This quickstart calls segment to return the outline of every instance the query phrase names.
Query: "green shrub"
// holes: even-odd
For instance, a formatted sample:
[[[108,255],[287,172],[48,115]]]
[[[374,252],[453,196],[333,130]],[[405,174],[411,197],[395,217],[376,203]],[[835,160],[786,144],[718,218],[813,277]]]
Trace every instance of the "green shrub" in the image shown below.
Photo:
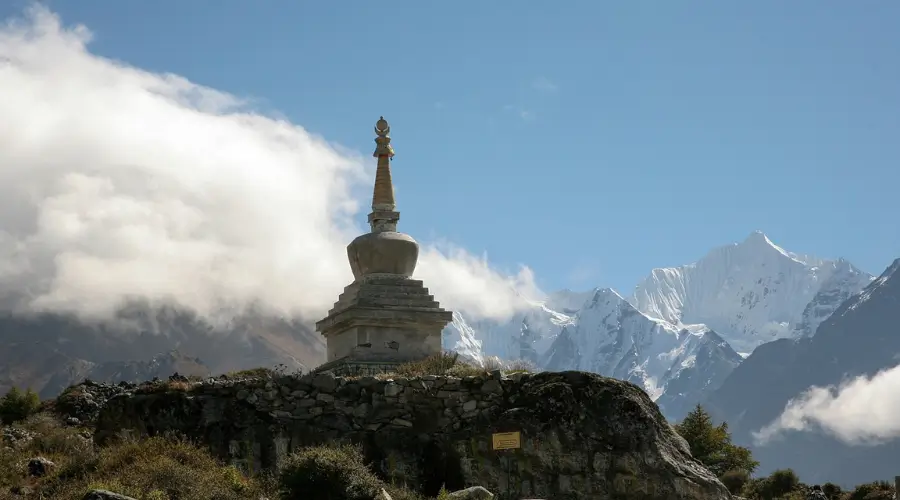
[[[38,395],[30,389],[26,390],[24,393],[14,386],[3,398],[0,398],[0,422],[8,425],[25,419],[39,410],[40,406],[40,401]]]
[[[859,485],[851,492],[844,497],[845,500],[893,500],[894,490],[893,486],[887,482],[883,481],[875,481],[877,482],[867,483]]]
[[[713,422],[712,417],[699,403],[683,420],[673,426],[676,431],[689,445],[692,456],[704,465],[714,474],[720,476],[729,471],[742,470],[752,473],[758,467],[758,462],[753,459],[751,451],[747,448],[733,444],[727,423],[723,422],[717,426]]]
[[[841,486],[829,482],[822,485],[822,490],[823,492],[829,500],[839,500],[842,496],[843,492]]]
[[[361,452],[358,448],[350,446],[332,447],[321,446],[303,449],[287,458],[281,467],[279,477],[282,496],[286,498],[302,498],[310,500],[372,500],[384,485],[366,465]]]
[[[775,497],[782,497],[795,490],[799,487],[800,483],[799,477],[797,475],[792,469],[781,469],[773,472],[769,477],[769,492]]]
[[[743,490],[745,486],[750,480],[750,476],[748,472],[744,470],[732,470],[726,472],[719,477],[720,481],[727,487],[730,493],[736,495]]]

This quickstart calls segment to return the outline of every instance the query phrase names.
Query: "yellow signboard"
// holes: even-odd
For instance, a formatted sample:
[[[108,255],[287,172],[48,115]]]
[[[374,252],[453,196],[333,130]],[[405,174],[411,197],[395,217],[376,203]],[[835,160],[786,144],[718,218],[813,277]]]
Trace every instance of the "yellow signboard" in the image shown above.
[[[492,446],[493,450],[498,450],[517,449],[521,447],[521,437],[520,432],[516,431],[517,432],[495,433],[492,436]]]

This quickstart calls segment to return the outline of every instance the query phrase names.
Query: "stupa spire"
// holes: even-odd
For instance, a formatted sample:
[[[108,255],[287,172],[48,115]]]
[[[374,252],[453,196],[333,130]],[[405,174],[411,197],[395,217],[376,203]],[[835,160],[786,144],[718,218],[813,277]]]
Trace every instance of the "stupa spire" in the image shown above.
[[[396,210],[390,168],[390,163],[394,153],[390,145],[390,127],[382,116],[375,125],[377,170],[373,193],[372,212],[368,218],[372,231],[358,236],[347,247],[348,260],[355,280],[346,287],[325,318],[316,323],[316,328],[326,339],[326,351],[328,362],[318,369],[338,374],[368,374],[393,369],[400,363],[420,360],[442,352],[442,329],[452,321],[452,312],[442,308],[421,281],[412,279],[417,263],[419,246],[411,236],[397,231],[399,214]]]
[[[396,209],[390,166],[390,162],[394,155],[390,135],[390,126],[382,115],[375,125],[376,136],[375,140],[376,146],[373,156],[377,158],[377,168],[373,193],[372,210],[368,218],[372,232],[397,231],[397,224],[399,220],[399,213]]]

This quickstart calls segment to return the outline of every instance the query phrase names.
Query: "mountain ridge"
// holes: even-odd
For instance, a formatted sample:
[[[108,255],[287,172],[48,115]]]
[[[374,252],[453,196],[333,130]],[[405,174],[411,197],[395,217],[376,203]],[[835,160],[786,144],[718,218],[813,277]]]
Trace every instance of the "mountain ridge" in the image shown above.
[[[591,336],[646,335],[644,328],[660,333],[647,338],[658,337],[668,348],[650,347],[647,341],[638,342],[643,352],[653,351],[657,357],[676,348],[670,338],[677,332],[709,333],[708,345],[699,343],[686,344],[680,349],[699,350],[688,355],[706,362],[709,376],[689,375],[700,369],[685,372],[682,383],[671,377],[680,370],[676,365],[656,369],[653,374],[640,377],[638,383],[655,396],[670,418],[679,418],[684,407],[678,400],[697,402],[706,397],[702,393],[716,388],[737,364],[758,346],[772,340],[809,336],[843,301],[857,293],[874,278],[843,259],[831,260],[790,252],[777,245],[761,231],[753,231],[743,241],[717,247],[693,263],[675,267],[653,269],[637,286],[628,299],[615,290],[599,287],[587,292],[559,290],[504,324],[481,321],[467,324],[464,312],[458,313],[459,320],[445,330],[446,347],[459,349],[472,359],[495,356],[505,359],[527,359],[546,369],[589,369],[608,376],[634,377],[615,364],[585,363],[585,351],[591,342],[603,342]],[[589,319],[580,314],[601,292],[609,297],[615,296],[635,308],[634,312],[623,312],[620,321],[637,313],[646,318],[630,322],[636,331],[631,333],[619,331],[596,316]],[[655,381],[666,378],[675,393],[666,396]],[[616,355],[623,359],[635,355],[623,352]],[[713,313],[723,310],[727,313],[717,316]],[[564,354],[572,358],[564,362]]]

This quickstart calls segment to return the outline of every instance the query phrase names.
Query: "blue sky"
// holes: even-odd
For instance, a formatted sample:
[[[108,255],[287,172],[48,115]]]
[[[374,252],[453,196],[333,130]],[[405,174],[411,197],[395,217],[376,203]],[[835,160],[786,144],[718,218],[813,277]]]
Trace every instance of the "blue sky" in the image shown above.
[[[201,84],[257,100],[262,108],[281,114],[325,138],[369,155],[373,147],[371,127],[381,113],[391,122],[397,156],[393,165],[402,230],[421,240],[447,239],[477,253],[485,251],[493,263],[512,272],[521,263],[533,268],[543,289],[610,286],[626,292],[652,268],[693,262],[714,246],[740,240],[757,228],[791,251],[846,258],[876,275],[900,254],[900,169],[900,58],[900,3],[884,1],[623,2],[577,1],[340,2],[207,0],[136,2],[76,2],[44,1],[66,24],[83,23],[95,33],[91,51],[152,71],[177,73]],[[0,5],[1,17],[20,14],[27,1],[11,0]]]

